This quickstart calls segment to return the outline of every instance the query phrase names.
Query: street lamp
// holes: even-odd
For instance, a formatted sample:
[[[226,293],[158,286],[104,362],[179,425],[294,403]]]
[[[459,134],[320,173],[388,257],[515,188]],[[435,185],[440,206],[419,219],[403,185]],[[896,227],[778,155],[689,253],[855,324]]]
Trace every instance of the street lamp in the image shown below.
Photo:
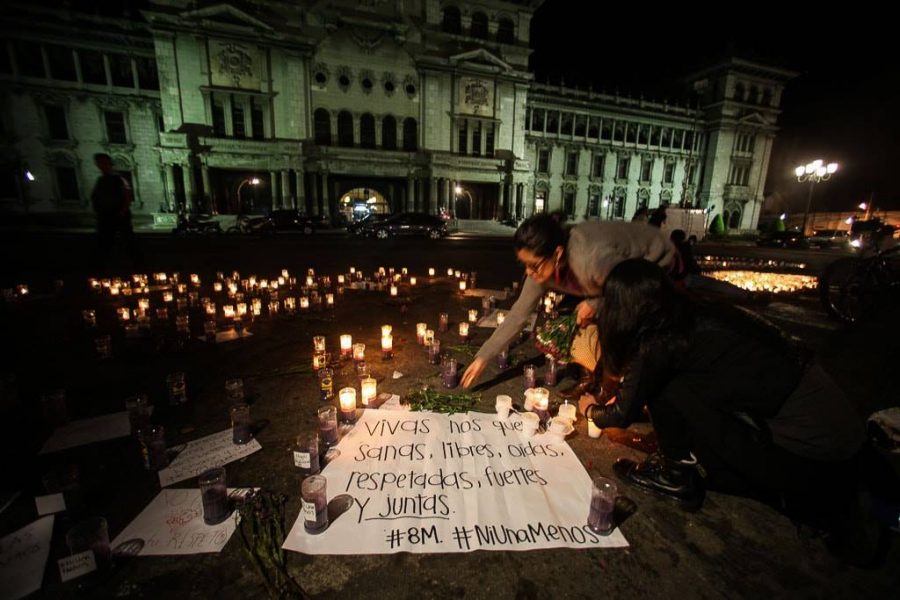
[[[260,179],[256,177],[252,177],[243,180],[239,185],[237,191],[237,195],[239,206],[239,213],[243,213],[243,204],[241,196],[241,191],[245,184],[249,184],[253,186],[258,186],[260,183]]]
[[[834,162],[825,165],[824,160],[818,159],[803,166],[797,166],[794,171],[798,181],[802,183],[809,182],[810,186],[803,222],[802,231],[803,235],[806,235],[807,224],[812,200],[814,185],[819,182],[826,181],[838,170],[838,163]]]
[[[457,184],[454,189],[456,199],[458,202],[458,196],[465,194],[467,196],[469,203],[469,213],[468,218],[473,218],[472,213],[474,204],[472,196],[470,192],[466,190],[461,186]],[[456,218],[459,219],[458,210],[456,210],[456,205],[454,208],[456,213]]]

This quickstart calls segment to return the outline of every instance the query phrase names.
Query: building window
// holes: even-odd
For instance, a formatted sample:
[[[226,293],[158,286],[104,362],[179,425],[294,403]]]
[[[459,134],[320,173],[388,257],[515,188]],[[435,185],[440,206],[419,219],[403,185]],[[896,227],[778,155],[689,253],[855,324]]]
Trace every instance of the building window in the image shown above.
[[[618,187],[614,193],[612,201],[612,213],[615,218],[624,218],[625,208],[625,191]]]
[[[640,124],[637,125],[638,129],[638,144],[643,145],[647,145],[649,140],[648,139],[648,130],[649,126]]]
[[[66,114],[64,107],[56,105],[46,105],[44,109],[47,125],[47,132],[51,140],[66,140],[70,139],[67,124]]]
[[[73,52],[68,48],[56,45],[47,45],[45,48],[47,55],[51,74],[51,78],[58,80],[77,82]],[[1,48],[5,54],[6,47]]]
[[[570,189],[564,190],[563,199],[563,209],[565,214],[572,218],[574,217],[575,209],[575,191]]]
[[[472,146],[472,156],[481,156],[481,146],[482,124],[480,121],[475,121],[473,125]]]
[[[575,120],[574,131],[574,135],[578,137],[585,137],[587,130],[587,117],[584,115],[576,115]]]
[[[597,152],[593,154],[592,171],[592,176],[595,178],[603,178],[604,160],[604,156],[601,152]]]
[[[600,217],[600,194],[595,192],[590,194],[588,202],[588,208],[587,215],[591,217]]]
[[[148,90],[159,91],[159,86],[158,73],[156,65],[155,58],[142,56],[136,58],[136,62],[138,77],[138,82],[141,89]]]
[[[110,65],[110,69],[113,86],[134,88],[134,80],[131,59],[129,56],[118,54],[109,54],[108,58]]]
[[[80,196],[75,169],[71,167],[54,167],[58,193],[60,201],[80,201]]]
[[[479,39],[488,40],[488,18],[486,14],[481,12],[475,12],[472,16],[470,31],[471,36]]]
[[[251,119],[252,135],[253,139],[261,140],[265,138],[264,113],[264,109],[260,101],[255,98],[251,100]]]
[[[242,139],[247,137],[246,136],[245,109],[243,99],[232,97],[231,102],[231,112],[233,137]]]
[[[653,158],[645,158],[642,160],[640,180],[642,182],[649,182],[651,179],[653,162]]]
[[[559,111],[547,111],[547,117],[546,132],[556,135],[558,134],[559,120]]]
[[[567,154],[566,166],[565,175],[570,176],[577,176],[578,166],[578,162],[579,154],[576,150]]]
[[[337,130],[338,128],[338,145],[344,147],[354,147],[353,117],[349,111],[341,111],[338,115]]]
[[[733,163],[731,167],[729,179],[729,185],[746,186],[749,184],[750,164],[741,163]]]
[[[442,29],[445,32],[455,34],[461,34],[461,18],[460,11],[457,7],[451,6],[443,8]]]
[[[215,136],[220,137],[224,137],[227,135],[224,105],[222,99],[213,98],[211,105],[213,131]]]
[[[88,84],[107,85],[107,81],[103,55],[99,52],[88,50],[79,49],[78,54],[81,67],[82,81]]]
[[[417,123],[415,119],[409,117],[404,120],[403,127],[403,138],[404,136],[403,145],[404,151],[413,152],[418,149],[417,130]]]
[[[550,148],[542,148],[538,150],[538,172],[543,174],[549,173],[550,153]]]
[[[382,121],[382,148],[386,150],[397,150],[397,128],[396,119],[390,115],[386,115]]]
[[[676,149],[681,149],[683,144],[684,130],[679,129],[675,129],[673,132],[673,147]]]
[[[752,134],[740,134],[737,139],[737,151],[744,153],[752,154],[754,147],[755,136]]]
[[[602,120],[600,130],[600,140],[607,141],[611,140],[612,132],[612,124],[607,120]]]
[[[671,130],[668,128],[662,128],[660,136],[660,146],[664,148],[670,148]]]
[[[626,123],[626,143],[633,144],[636,142],[636,130],[638,125],[634,123]]]
[[[535,192],[535,212],[537,213],[544,212],[545,208],[546,198],[546,192],[543,190],[539,190]]]
[[[315,109],[314,116],[314,138],[317,145],[327,146],[331,144],[331,124],[329,112],[323,108]]]
[[[44,66],[41,46],[33,42],[19,40],[14,42],[14,46],[19,75],[29,77],[44,78],[46,75],[44,70]]]
[[[493,157],[495,148],[495,131],[496,123],[490,123],[485,129],[485,156],[489,157]]]
[[[545,109],[536,108],[532,110],[531,119],[531,131],[543,132],[544,128],[545,116]]]
[[[165,123],[164,118],[162,113],[156,113],[155,116],[157,123],[158,132],[162,133],[166,131]]]
[[[764,88],[762,93],[761,104],[764,106],[771,106],[772,102],[772,91],[768,88]]]
[[[516,43],[515,42],[514,22],[509,17],[501,17],[498,22],[497,37],[497,41],[501,43],[510,44]]]
[[[616,174],[616,178],[620,180],[627,179],[628,177],[629,164],[630,160],[627,156],[619,156],[617,162]]]
[[[625,123],[617,121],[614,125],[613,137],[613,141],[618,142],[623,142],[625,138]]]
[[[376,146],[375,121],[374,116],[368,113],[364,113],[360,119],[360,144],[361,148],[374,149]]]
[[[560,135],[571,136],[573,132],[573,115],[570,113],[563,113],[561,119]]]
[[[637,193],[637,209],[645,208],[644,209],[648,208],[649,204],[650,194],[649,190],[645,188],[640,188]]]
[[[685,181],[689,184],[694,184],[695,165],[691,162],[687,162],[685,169]]]
[[[664,173],[663,182],[667,184],[672,184],[674,181],[675,163],[671,160],[666,160],[664,168]]]
[[[468,121],[460,121],[458,124],[458,149],[459,153],[463,155],[467,154],[468,150]]]
[[[125,113],[118,111],[105,111],[104,116],[108,143],[123,144],[127,143],[127,135],[125,123]]]
[[[650,126],[649,145],[652,147],[658,147],[660,140],[660,128],[656,126]]]
[[[587,137],[591,139],[598,139],[599,129],[598,119],[596,118],[590,118],[588,124],[588,132]]]

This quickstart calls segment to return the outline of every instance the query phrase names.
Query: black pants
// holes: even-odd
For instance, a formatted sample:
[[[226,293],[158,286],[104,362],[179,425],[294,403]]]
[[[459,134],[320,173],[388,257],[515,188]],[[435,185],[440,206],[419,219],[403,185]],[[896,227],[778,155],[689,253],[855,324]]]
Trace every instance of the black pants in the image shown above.
[[[116,242],[118,237],[122,251],[131,261],[133,266],[138,267],[143,266],[143,258],[138,247],[131,221],[131,213],[124,215],[97,215],[97,241],[95,261],[96,266],[102,270],[110,268],[116,257]]]

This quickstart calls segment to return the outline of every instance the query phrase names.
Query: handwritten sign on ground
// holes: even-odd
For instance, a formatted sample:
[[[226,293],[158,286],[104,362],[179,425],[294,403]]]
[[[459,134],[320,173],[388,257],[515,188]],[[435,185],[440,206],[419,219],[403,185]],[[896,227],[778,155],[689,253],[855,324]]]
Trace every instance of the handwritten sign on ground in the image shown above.
[[[93,550],[88,550],[83,552],[62,558],[57,561],[60,574],[60,578],[62,582],[66,582],[86,574],[97,570],[96,560]]]
[[[345,494],[352,497],[352,506],[318,535],[307,534],[299,517],[282,547],[309,554],[374,554],[400,552],[465,552],[477,550],[525,550],[557,547],[596,548],[628,546],[619,529],[605,537],[593,533],[586,525],[591,497],[591,479],[567,444],[558,437],[542,434],[526,439],[518,414],[503,422],[492,414],[474,413],[452,415],[366,410],[355,428],[339,442],[340,456],[325,467],[328,499]]]
[[[243,458],[260,450],[261,446],[255,438],[245,444],[234,444],[232,430],[228,429],[190,442],[186,446],[171,463],[168,467],[159,471],[160,486],[165,487],[178,482],[195,477],[207,469],[218,467]]]
[[[132,553],[139,556],[168,555],[178,555],[220,552],[235,531],[236,522],[233,514],[217,525],[205,525],[203,517],[200,489],[166,489],[161,491],[147,507],[116,537],[112,544],[114,550],[121,546],[140,550]],[[229,488],[229,497],[241,496],[249,490],[241,488]]]
[[[500,310],[494,310],[492,313],[479,319],[476,324],[478,327],[491,328],[497,328],[498,326],[497,315]],[[525,331],[533,331],[538,316],[536,312],[533,312],[526,320],[524,328]],[[508,310],[503,312],[509,313]]]
[[[56,429],[41,449],[40,454],[44,454],[92,443],[128,436],[131,432],[127,411],[125,411],[92,418],[74,421]]]
[[[0,589],[4,598],[16,600],[40,589],[49,552],[54,520],[53,515],[42,518],[5,537],[0,540]]]

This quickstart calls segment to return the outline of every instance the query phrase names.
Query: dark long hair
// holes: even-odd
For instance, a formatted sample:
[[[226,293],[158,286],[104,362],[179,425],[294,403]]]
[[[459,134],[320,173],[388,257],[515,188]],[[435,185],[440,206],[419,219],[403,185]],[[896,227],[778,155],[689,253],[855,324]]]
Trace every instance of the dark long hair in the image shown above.
[[[688,298],[676,290],[662,269],[654,263],[641,259],[627,259],[612,269],[604,285],[604,300],[599,317],[599,321],[604,368],[611,374],[622,374],[627,362],[636,354],[645,354],[655,348],[664,346],[671,351],[677,351],[678,347],[686,345],[688,333],[694,325],[695,315],[694,305]]]
[[[560,220],[555,214],[539,213],[528,218],[518,227],[514,235],[514,245],[516,250],[527,249],[541,258],[551,256],[558,246],[566,246],[568,239],[568,231],[561,225]]]

